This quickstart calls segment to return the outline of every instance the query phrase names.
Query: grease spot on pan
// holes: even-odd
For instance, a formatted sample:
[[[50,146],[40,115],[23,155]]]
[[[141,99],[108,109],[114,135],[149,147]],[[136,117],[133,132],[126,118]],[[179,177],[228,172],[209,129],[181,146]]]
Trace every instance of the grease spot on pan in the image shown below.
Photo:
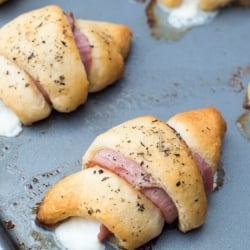
[[[181,38],[187,31],[188,29],[185,28],[181,29],[177,29],[170,25],[166,16],[167,15],[164,10],[160,7],[156,0],[151,0],[149,4],[147,5],[146,9],[147,21],[149,26],[151,30],[151,34],[154,38],[159,39],[173,40],[177,40]]]
[[[146,11],[147,18],[148,24],[151,29],[151,35],[157,39],[176,40],[180,39],[187,31],[194,27],[206,24],[210,22],[217,15],[217,11],[211,12],[207,12],[202,10],[199,6],[199,1],[195,0],[190,1],[186,0],[182,1],[180,5],[175,7],[168,7],[157,0],[151,0],[147,6]]]
[[[237,125],[239,129],[242,134],[246,139],[250,140],[250,111],[247,111],[241,115],[237,120]]]
[[[213,191],[218,191],[220,187],[222,187],[223,186],[225,173],[224,169],[221,163],[218,168],[216,174],[215,172],[214,180]]]

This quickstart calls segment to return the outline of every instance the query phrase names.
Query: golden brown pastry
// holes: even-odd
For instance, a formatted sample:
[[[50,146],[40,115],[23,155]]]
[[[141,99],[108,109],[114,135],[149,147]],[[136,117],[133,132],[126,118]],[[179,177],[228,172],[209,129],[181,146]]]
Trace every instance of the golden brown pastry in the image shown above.
[[[49,6],[23,14],[5,25],[0,30],[0,54],[12,61],[29,74],[48,96],[49,100],[55,109],[62,112],[68,112],[73,110],[87,99],[88,82],[83,64],[79,53],[68,21],[61,8],[57,6]]]
[[[6,2],[8,0],[0,0],[0,5]]]
[[[250,4],[250,0],[237,0],[233,2],[235,2],[235,3],[241,6],[249,6]]]
[[[64,12],[59,6],[51,5],[22,14],[10,22],[0,28],[0,55],[21,70],[23,74],[15,74],[14,83],[9,82],[9,85],[21,85],[13,91],[7,91],[5,80],[7,75],[2,71],[0,78],[0,85],[5,85],[5,90],[9,93],[0,93],[0,98],[10,109],[18,105],[12,103],[16,96],[19,96],[22,102],[17,113],[16,113],[24,124],[30,124],[49,115],[48,109],[48,105],[60,112],[71,112],[86,101],[89,92],[97,91],[102,89],[118,80],[124,72],[124,61],[130,48],[131,36],[131,32],[129,28],[124,25],[80,20],[75,20],[72,14]],[[43,103],[39,108],[34,109],[30,116],[26,114],[33,103],[27,94],[33,92],[32,96],[37,95],[37,89],[43,96],[38,94]],[[27,78],[29,78],[27,86],[32,86],[32,90],[28,92],[22,89],[23,75]],[[17,108],[12,110],[16,112]],[[43,104],[47,101],[47,105]],[[42,108],[42,105],[47,106]]]
[[[122,25],[114,24],[106,22],[95,22],[87,20],[76,20],[75,26],[87,36],[89,43],[91,47],[91,54],[92,62],[89,69],[88,74],[88,78],[90,82],[89,92],[95,92],[99,91],[118,80],[122,76],[124,69],[124,61],[128,54],[130,48],[131,32],[126,25]]]
[[[211,167],[213,173],[215,173],[219,164],[222,145],[222,140],[225,134],[226,130],[226,124],[223,118],[216,108],[212,107],[208,107],[202,109],[189,111],[177,114],[169,119],[167,123],[177,131],[186,142],[191,149],[193,153],[199,154]],[[201,130],[197,130],[197,127],[203,128]]]
[[[201,9],[201,10],[211,12],[211,11],[215,11],[223,7],[227,6],[232,3],[235,4],[243,6],[247,6],[250,4],[250,0],[199,0],[199,5]],[[158,2],[162,4],[168,8],[174,8],[178,7],[182,4],[184,0],[158,0]]]
[[[158,2],[159,2],[165,6],[169,8],[175,8],[181,5],[183,0],[158,0]]]
[[[28,74],[16,64],[12,61],[1,55],[0,56],[0,69],[1,81],[0,88],[0,97],[11,110],[15,112],[23,124],[29,124],[47,117],[51,111],[51,107],[45,99],[41,92],[38,89],[32,77]]]
[[[83,170],[69,176],[61,180],[47,192],[38,210],[37,218],[40,223],[47,225],[54,225],[68,218],[77,216],[98,221],[103,225],[98,237],[102,241],[107,239],[107,234],[119,246],[126,249],[134,249],[146,243],[160,234],[165,222],[170,223],[177,219],[181,231],[186,232],[200,226],[204,223],[207,212],[207,197],[211,192],[212,187],[208,184],[213,180],[213,174],[218,164],[223,138],[226,131],[226,124],[219,111],[212,107],[181,113],[169,119],[168,124],[153,116],[142,116],[120,124],[97,136],[82,158]],[[201,142],[201,148],[196,152],[195,144]],[[190,124],[191,116],[194,123]],[[209,147],[203,141],[210,143]],[[105,232],[101,232],[105,228]]]
[[[119,245],[129,249],[140,246],[149,240],[159,235],[162,230],[164,223],[161,213],[153,204],[138,191],[134,189],[126,182],[110,171],[95,166],[93,167],[69,176],[65,178],[55,185],[47,194],[42,204],[39,209],[38,215],[38,219],[41,223],[50,224],[54,224],[59,222],[72,216],[79,216],[87,219],[98,220],[113,232],[116,237],[115,242]]]
[[[88,166],[88,162],[92,160],[99,151],[107,148],[122,153],[125,157],[133,160],[141,165],[149,175],[159,182],[158,185],[165,190],[172,199],[176,206],[178,211],[179,225],[181,230],[185,232],[193,228],[200,226],[204,221],[206,215],[207,203],[202,181],[199,171],[189,149],[183,140],[177,135],[173,129],[163,122],[152,116],[144,116],[128,121],[117,126],[98,136],[93,142],[83,157],[83,166]]]
[[[204,11],[214,11],[227,5],[231,3],[233,1],[231,0],[200,0],[200,8]]]

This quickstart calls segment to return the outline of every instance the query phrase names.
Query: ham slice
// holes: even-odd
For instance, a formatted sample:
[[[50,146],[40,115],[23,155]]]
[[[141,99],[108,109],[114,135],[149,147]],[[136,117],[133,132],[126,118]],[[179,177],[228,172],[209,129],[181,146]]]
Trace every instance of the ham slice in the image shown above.
[[[91,60],[91,48],[87,38],[79,29],[75,28],[74,28],[73,32],[75,41],[80,54],[81,59],[85,68],[87,75],[88,73],[90,68]]]
[[[176,207],[172,200],[168,195],[146,171],[136,162],[125,157],[120,153],[110,149],[103,149],[97,153],[93,159],[87,164],[89,168],[90,167],[96,165],[100,166],[113,172],[125,180],[137,189],[138,189],[159,208],[163,215],[167,223],[172,223],[178,216]]]
[[[201,173],[201,174],[203,181],[205,191],[207,196],[211,194],[213,190],[213,182],[214,182],[212,169],[209,165],[209,164],[205,162],[203,158],[197,153],[193,153],[193,156],[198,166]]]
[[[163,215],[167,223],[172,223],[178,217],[178,213],[175,205],[172,200],[166,192],[157,183],[152,176],[145,171],[140,164],[132,160],[127,158],[120,153],[111,149],[103,149],[97,153],[91,161],[87,163],[87,167],[91,167],[97,165],[101,167],[109,170],[115,173],[126,181],[133,186],[138,189],[159,208]],[[193,153],[193,156],[200,170],[203,179],[204,187],[205,191],[207,195],[211,194],[213,189],[213,175],[211,167],[206,163],[198,153]],[[98,239],[103,242],[111,235],[110,231],[104,225],[100,225],[100,231],[98,235]]]
[[[98,237],[97,235],[99,241],[103,242],[112,234],[108,229],[107,227],[102,224],[100,225],[100,229],[98,235]]]
[[[75,19],[73,13],[71,12],[70,12],[65,13],[66,18],[67,16],[68,22],[72,30],[76,44],[77,47],[83,64],[85,68],[87,75],[88,73],[90,68],[91,60],[91,47],[87,38],[80,30],[75,27],[74,22],[75,24]]]

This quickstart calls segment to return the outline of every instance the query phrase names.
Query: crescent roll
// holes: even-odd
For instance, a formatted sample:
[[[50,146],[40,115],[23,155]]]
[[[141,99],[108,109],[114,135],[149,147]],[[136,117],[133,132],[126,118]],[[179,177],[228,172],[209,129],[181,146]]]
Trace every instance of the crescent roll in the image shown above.
[[[5,25],[0,30],[0,53],[10,60],[14,62],[34,79],[47,94],[52,105],[57,110],[63,112],[70,112],[85,101],[87,97],[88,82],[85,70],[68,21],[61,8],[57,6],[48,6],[21,15]]]
[[[130,158],[139,163],[146,169],[147,173],[159,181],[159,185],[169,194],[176,206],[178,211],[179,225],[180,229],[185,232],[193,228],[199,227],[205,220],[207,209],[207,201],[203,186],[202,179],[198,169],[189,149],[183,140],[167,124],[152,116],[143,116],[126,122],[119,125],[98,136],[92,143],[83,157],[83,166],[87,167],[89,161],[94,158],[95,154],[102,149],[108,148],[122,153],[125,157]]]
[[[24,124],[29,124],[47,117],[51,108],[61,112],[70,112],[86,102],[89,92],[95,92],[100,90],[117,81],[123,74],[125,65],[124,61],[128,54],[130,47],[132,33],[130,29],[124,25],[105,22],[100,22],[80,20],[76,20],[72,13],[65,13],[58,5],[51,5],[22,14],[0,28],[0,49],[1,61],[5,60],[12,64],[23,73],[14,74],[9,85],[21,85],[13,91],[7,91],[6,75],[4,71],[0,74],[0,87],[7,93],[1,93],[0,98],[10,109],[12,109]],[[30,114],[25,114],[30,111],[35,94],[39,96],[35,103],[41,103],[39,107],[34,108]],[[30,84],[25,84],[33,87],[31,91],[23,90],[24,74]],[[19,96],[18,101],[22,100],[17,110],[18,103],[13,105],[16,96]],[[33,91],[31,98],[27,95]]]
[[[195,148],[179,130],[177,125],[175,129],[168,124],[173,125],[177,115],[169,119],[169,124],[149,115],[138,117],[120,124],[97,136],[85,153],[82,160],[83,168],[82,170],[63,179],[53,186],[46,194],[38,210],[37,218],[40,223],[47,225],[53,225],[74,216],[78,216],[99,221],[104,226],[118,246],[124,249],[135,249],[143,245],[160,234],[163,228],[164,222],[171,223],[177,219],[180,231],[185,232],[201,226],[205,220],[207,212],[207,205],[206,178],[213,178],[205,172],[204,167],[200,166],[202,162],[195,157],[193,152]],[[204,140],[211,142],[216,141],[209,146],[214,149],[209,151],[213,155],[216,150],[221,151],[221,144],[226,128],[225,122],[219,111],[212,107],[196,110],[179,114],[179,121],[186,129],[191,131],[195,141],[198,136],[197,142]],[[190,126],[190,115],[195,122]],[[199,151],[201,158],[208,155]],[[206,150],[203,143],[201,143],[201,150]],[[207,128],[211,132],[202,135]]]

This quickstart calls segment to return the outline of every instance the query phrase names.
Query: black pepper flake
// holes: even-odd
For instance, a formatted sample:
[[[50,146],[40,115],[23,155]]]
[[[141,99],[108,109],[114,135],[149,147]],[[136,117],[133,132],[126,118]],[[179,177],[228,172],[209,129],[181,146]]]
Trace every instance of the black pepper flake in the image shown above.
[[[65,41],[61,41],[62,45],[65,47],[67,47],[67,43]]]
[[[34,53],[32,51],[31,53],[28,57],[28,59],[27,57],[28,61],[35,57]]]
[[[32,180],[33,183],[38,183],[39,181],[35,176]]]
[[[101,169],[99,170],[98,171],[99,174],[103,174],[105,172]]]
[[[107,180],[111,177],[104,177],[101,181],[102,181],[102,182]]]
[[[88,214],[91,215],[92,215],[94,211],[93,210],[91,207],[89,210],[88,208]]]
[[[137,203],[137,209],[138,211],[143,212],[145,209],[144,204]]]
[[[7,221],[3,221],[5,225],[5,227],[9,230],[14,228],[15,226],[11,220]]]
[[[181,184],[181,182],[179,180],[177,183],[176,181],[176,185],[178,188]]]
[[[42,26],[43,24],[43,22],[41,22],[37,27],[37,28]]]

